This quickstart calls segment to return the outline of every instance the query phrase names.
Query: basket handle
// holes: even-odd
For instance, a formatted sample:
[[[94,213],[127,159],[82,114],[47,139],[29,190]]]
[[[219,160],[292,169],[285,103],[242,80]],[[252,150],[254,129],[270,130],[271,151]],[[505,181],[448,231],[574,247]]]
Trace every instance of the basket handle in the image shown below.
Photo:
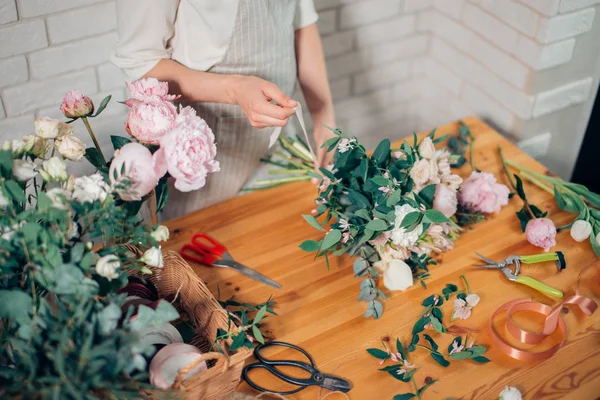
[[[175,390],[180,388],[185,376],[192,370],[205,361],[220,359],[224,360],[224,362],[221,373],[225,372],[229,367],[229,358],[223,354],[218,352],[211,352],[207,353],[201,354],[201,356],[188,364],[183,368],[178,373],[172,386]]]

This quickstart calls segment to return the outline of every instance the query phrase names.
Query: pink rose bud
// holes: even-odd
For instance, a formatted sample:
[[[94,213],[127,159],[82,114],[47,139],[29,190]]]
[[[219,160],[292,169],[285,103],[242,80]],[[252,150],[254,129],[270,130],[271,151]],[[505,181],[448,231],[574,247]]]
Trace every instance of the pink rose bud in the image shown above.
[[[179,190],[185,192],[199,189],[206,184],[207,174],[219,171],[219,162],[215,160],[217,151],[213,132],[203,119],[197,116],[191,106],[181,109],[176,121],[176,127],[163,136],[159,143],[163,149],[168,171],[175,180],[174,186]]]
[[[94,109],[94,105],[91,99],[78,91],[74,89],[67,92],[63,99],[60,109],[64,115],[68,118],[74,118],[85,117],[93,113]]]
[[[554,224],[549,218],[538,218],[528,221],[525,232],[528,242],[535,246],[543,248],[547,252],[556,245],[555,237],[557,232]]]
[[[489,214],[499,212],[502,206],[508,204],[508,198],[510,191],[506,185],[496,183],[496,179],[492,173],[474,171],[464,182],[461,187],[458,200],[466,208],[471,211]]]
[[[433,202],[433,209],[440,211],[445,216],[448,218],[452,217],[457,211],[457,192],[449,188],[442,184],[437,184]]]
[[[109,170],[109,177],[113,190],[117,192],[122,200],[129,201],[135,201],[140,200],[154,189],[158,183],[159,178],[154,171],[154,165],[155,161],[152,154],[148,148],[138,143],[128,143],[120,149],[116,151]]]

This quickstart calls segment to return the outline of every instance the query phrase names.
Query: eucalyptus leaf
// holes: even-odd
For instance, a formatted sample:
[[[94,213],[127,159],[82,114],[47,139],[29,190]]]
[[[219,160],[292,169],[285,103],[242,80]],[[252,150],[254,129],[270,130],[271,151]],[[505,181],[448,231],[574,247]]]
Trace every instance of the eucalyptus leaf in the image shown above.
[[[306,221],[313,227],[321,231],[325,232],[325,230],[316,219],[314,216],[310,215],[303,214],[302,216],[304,219]]]
[[[28,318],[32,314],[33,306],[33,301],[30,295],[20,290],[0,290],[0,318],[6,318],[16,320],[23,318]]]
[[[451,358],[455,360],[462,360],[470,358],[474,354],[470,351],[466,350],[467,351],[462,351],[453,353],[449,355],[450,357]]]

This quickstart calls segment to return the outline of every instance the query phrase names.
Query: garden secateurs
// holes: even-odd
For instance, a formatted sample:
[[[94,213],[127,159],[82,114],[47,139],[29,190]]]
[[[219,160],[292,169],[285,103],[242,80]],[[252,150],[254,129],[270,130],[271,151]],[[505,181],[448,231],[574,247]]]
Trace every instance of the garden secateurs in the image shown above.
[[[528,276],[519,276],[521,264],[531,264],[548,261],[554,261],[559,271],[566,268],[566,264],[564,256],[561,251],[536,255],[518,256],[512,255],[499,262],[494,261],[478,253],[474,253],[488,264],[473,264],[481,267],[493,269],[500,269],[509,280],[528,286],[550,297],[562,298],[563,294],[560,290],[556,289]],[[514,264],[514,271],[509,267]]]

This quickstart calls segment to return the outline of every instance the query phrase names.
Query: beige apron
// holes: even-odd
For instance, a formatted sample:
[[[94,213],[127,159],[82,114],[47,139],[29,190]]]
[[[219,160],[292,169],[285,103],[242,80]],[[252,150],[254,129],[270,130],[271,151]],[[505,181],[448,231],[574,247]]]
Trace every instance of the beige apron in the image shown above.
[[[240,0],[235,25],[228,50],[220,63],[211,68],[208,72],[224,74],[235,74],[259,77],[275,84],[287,95],[292,95],[297,77],[295,50],[295,40],[294,17],[298,0]],[[163,210],[162,219],[170,219],[214,204],[236,196],[259,165],[260,159],[268,151],[269,137],[274,128],[257,129],[252,127],[239,106],[219,103],[194,103],[199,115],[204,118],[215,134],[220,172],[209,174],[206,186],[199,190],[187,193],[178,192],[170,181],[168,206]]]

